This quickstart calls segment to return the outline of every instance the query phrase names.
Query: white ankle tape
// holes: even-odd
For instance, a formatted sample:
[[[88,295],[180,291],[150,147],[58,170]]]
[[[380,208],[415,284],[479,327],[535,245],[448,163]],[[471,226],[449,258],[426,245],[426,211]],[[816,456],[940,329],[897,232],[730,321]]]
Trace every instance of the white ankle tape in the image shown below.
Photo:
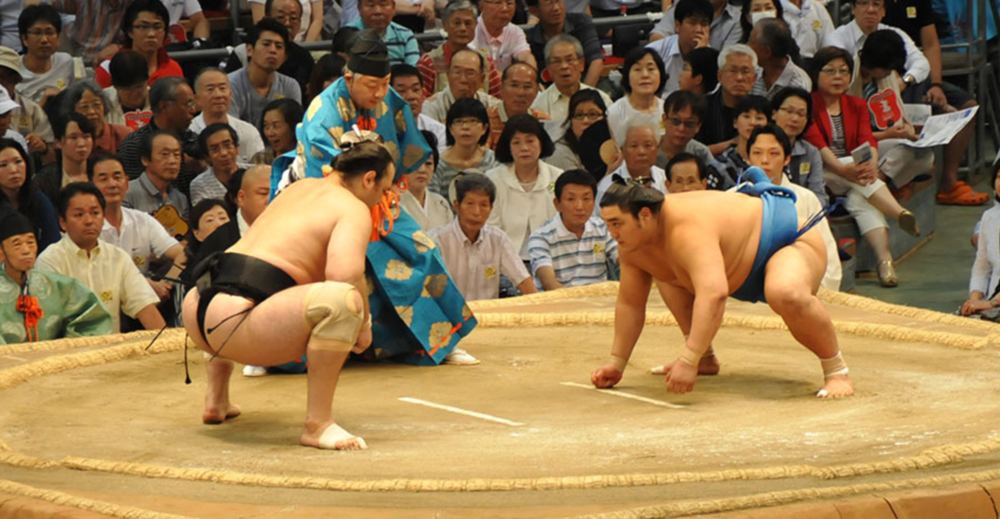
[[[835,357],[828,359],[820,359],[821,364],[825,377],[829,377],[848,374],[848,368],[839,351]]]
[[[623,372],[627,365],[628,359],[618,356],[612,354],[610,358],[610,363],[619,371]]]
[[[679,358],[683,362],[693,367],[697,367],[702,356],[685,346]]]

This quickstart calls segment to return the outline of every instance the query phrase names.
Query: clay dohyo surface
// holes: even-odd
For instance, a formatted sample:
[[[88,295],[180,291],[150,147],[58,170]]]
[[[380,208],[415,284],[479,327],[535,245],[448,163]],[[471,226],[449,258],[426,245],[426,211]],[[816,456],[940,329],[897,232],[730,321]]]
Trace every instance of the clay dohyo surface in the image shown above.
[[[723,327],[714,342],[723,367],[719,377],[699,377],[693,393],[681,396],[666,393],[662,376],[649,375],[646,369],[675,359],[683,340],[676,326],[646,326],[623,380],[612,393],[589,389],[589,373],[607,360],[613,332],[610,326],[581,325],[557,327],[478,328],[461,346],[483,361],[479,366],[414,367],[389,363],[347,365],[337,389],[335,411],[339,424],[368,441],[367,451],[341,453],[305,448],[297,444],[305,407],[305,375],[278,375],[252,379],[233,374],[232,396],[244,415],[217,427],[201,424],[205,361],[200,353],[191,354],[192,385],[184,385],[180,350],[145,356],[38,377],[0,393],[0,437],[15,453],[57,461],[73,457],[188,469],[205,469],[287,477],[311,477],[350,481],[391,480],[503,480],[653,474],[876,464],[919,456],[928,449],[993,439],[997,436],[996,378],[1000,357],[994,347],[971,351],[920,342],[900,342],[841,334],[839,340],[858,394],[852,398],[826,402],[813,396],[823,382],[818,360],[786,331]],[[485,310],[489,312],[607,311],[613,308],[612,296]],[[25,480],[43,487],[47,477],[67,489],[81,473],[62,469],[36,472]],[[423,506],[460,502],[452,492],[410,494],[405,504]],[[150,480],[115,475],[115,491],[149,493]],[[213,485],[212,497],[238,500],[254,491],[246,486]],[[401,398],[425,401],[504,419],[503,423],[419,405]],[[885,322],[959,333],[954,326],[921,323],[894,316],[875,316]],[[384,507],[384,494],[353,494],[352,505]],[[769,315],[764,305],[730,304],[729,314]],[[833,308],[834,319],[873,318],[856,309]],[[725,486],[734,493],[769,489],[757,482]],[[530,501],[554,504],[567,497],[545,491]],[[672,404],[680,408],[614,396],[618,392]],[[165,488],[208,483],[164,481]],[[889,477],[919,477],[919,467]],[[777,479],[773,488],[787,488],[790,482]],[[495,495],[496,506],[512,505]],[[637,501],[650,500],[648,489]]]

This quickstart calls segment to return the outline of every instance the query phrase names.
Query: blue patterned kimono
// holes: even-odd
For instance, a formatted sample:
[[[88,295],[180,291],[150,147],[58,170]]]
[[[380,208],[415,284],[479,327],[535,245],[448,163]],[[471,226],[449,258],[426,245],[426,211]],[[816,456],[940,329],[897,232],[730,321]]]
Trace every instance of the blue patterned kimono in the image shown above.
[[[362,355],[367,359],[376,360],[395,358],[411,364],[438,365],[475,326],[476,322],[461,295],[449,277],[435,244],[405,211],[400,210],[391,232],[368,246],[366,272],[371,290],[369,299],[373,322],[373,346]],[[294,169],[304,168],[304,176],[322,178],[321,166],[329,164],[341,151],[338,144],[341,136],[356,124],[362,128],[372,126],[359,123],[359,119],[369,118],[395,161],[396,180],[420,167],[429,157],[430,149],[420,133],[408,104],[391,88],[382,103],[375,109],[361,113],[352,102],[344,79],[340,78],[312,101],[301,124],[296,127],[297,149],[277,159],[274,164],[272,178],[272,193],[277,193],[284,171],[295,161]]]

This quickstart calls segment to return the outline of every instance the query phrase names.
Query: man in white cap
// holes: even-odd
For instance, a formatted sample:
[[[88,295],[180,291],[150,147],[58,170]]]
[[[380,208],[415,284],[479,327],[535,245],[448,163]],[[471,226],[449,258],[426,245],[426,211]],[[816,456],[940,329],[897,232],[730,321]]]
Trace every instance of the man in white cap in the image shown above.
[[[16,138],[25,148],[31,154],[41,155],[43,163],[51,162],[55,159],[54,136],[48,117],[39,105],[17,93],[16,86],[22,79],[20,68],[20,56],[12,49],[0,46],[0,90],[4,90],[13,103],[17,105],[13,112],[7,115],[11,117],[5,126],[2,120],[0,126],[6,129],[13,130],[21,139]],[[0,116],[6,115],[0,112]]]

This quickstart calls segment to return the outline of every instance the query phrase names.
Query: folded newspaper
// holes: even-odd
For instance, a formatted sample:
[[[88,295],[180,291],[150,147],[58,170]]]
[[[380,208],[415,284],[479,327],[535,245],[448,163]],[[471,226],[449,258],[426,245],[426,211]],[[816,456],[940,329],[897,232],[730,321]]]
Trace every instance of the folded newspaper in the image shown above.
[[[971,108],[951,113],[936,115],[927,118],[917,141],[902,141],[903,145],[913,148],[927,148],[945,145],[951,142],[955,135],[963,129],[973,118],[980,107],[976,106]]]

